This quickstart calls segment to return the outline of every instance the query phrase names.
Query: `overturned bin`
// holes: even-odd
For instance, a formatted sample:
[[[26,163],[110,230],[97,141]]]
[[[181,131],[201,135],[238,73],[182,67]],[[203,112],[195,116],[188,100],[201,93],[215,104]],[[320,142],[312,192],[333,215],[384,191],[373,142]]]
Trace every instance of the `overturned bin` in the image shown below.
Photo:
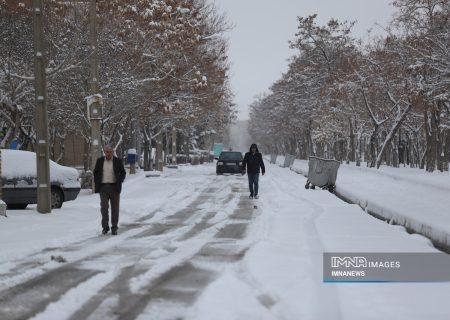
[[[305,186],[306,189],[315,189],[315,185],[323,189],[327,189],[331,192],[334,192],[338,169],[340,165],[340,162],[336,160],[319,158],[318,157],[310,156],[308,166],[308,179]]]

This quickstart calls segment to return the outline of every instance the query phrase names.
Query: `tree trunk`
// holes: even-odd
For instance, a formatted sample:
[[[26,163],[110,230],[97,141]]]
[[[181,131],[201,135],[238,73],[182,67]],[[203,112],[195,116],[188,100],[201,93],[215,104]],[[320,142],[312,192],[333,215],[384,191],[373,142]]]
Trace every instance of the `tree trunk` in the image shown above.
[[[444,147],[443,154],[444,152],[443,166],[443,170],[445,171],[449,171],[450,149],[450,136],[448,128],[447,130],[446,128],[445,133]]]
[[[384,161],[387,166],[391,166],[392,161],[392,149],[391,144],[390,142],[388,146],[387,144],[384,154],[380,157],[383,159],[384,157]],[[380,161],[383,162],[383,160]],[[377,167],[378,169],[378,166]]]
[[[446,129],[440,127],[441,123],[441,119],[440,117],[442,109],[441,105],[438,101],[435,105],[435,110],[434,115],[436,122],[436,146],[437,152],[436,156],[437,160],[437,166],[438,170],[442,172],[445,171],[445,167],[448,162],[445,157],[445,152],[444,152],[446,140]]]
[[[415,148],[414,144],[410,136],[410,134],[408,134],[407,137],[407,143],[408,161],[409,165],[411,168],[415,168],[417,163],[416,159]]]
[[[168,159],[170,152],[170,140],[167,128],[165,131],[165,150],[164,163],[167,164],[169,163],[169,157]]]
[[[426,151],[428,147],[427,144],[427,136],[428,132],[425,128],[425,146],[422,147],[422,145],[419,132],[415,132],[415,138],[414,143],[416,155],[416,159],[418,166],[420,169],[424,169],[425,165],[425,163]]]
[[[411,110],[412,106],[410,103],[406,109],[405,109],[401,115],[398,115],[398,117],[394,122],[389,133],[387,135],[380,151],[377,157],[377,168],[379,168],[381,164],[383,154],[385,149],[390,143],[395,136],[400,127],[400,126],[406,117],[410,110]]]
[[[157,171],[163,171],[163,136],[161,131],[157,136],[156,139],[156,145],[155,166]]]
[[[307,137],[308,155],[309,156],[315,156],[315,152],[312,137],[312,121],[310,120],[308,124]]]
[[[398,148],[398,144],[396,140],[397,139],[393,139],[392,143],[391,141],[392,159],[392,165],[394,168],[398,168],[399,166],[399,157]]]
[[[352,120],[353,119],[349,118],[349,126],[350,136],[349,134],[350,142],[350,153],[348,157],[348,160],[352,162],[355,162],[356,160],[356,148],[355,137]]]
[[[437,135],[437,120],[435,116],[433,111],[429,112],[425,110],[425,120],[427,135],[427,141],[426,164],[426,169],[428,172],[432,172],[436,169],[437,155],[437,149],[438,151],[437,144],[438,140]]]
[[[363,159],[362,158],[364,154],[363,139],[359,138],[357,141],[356,158],[356,166],[360,166]]]
[[[190,162],[189,155],[189,137],[187,134],[185,137],[184,146],[184,150],[186,157],[186,163],[189,163]]]
[[[175,127],[173,127],[172,130],[172,158],[171,163],[172,165],[176,165],[177,163],[176,157],[177,151],[177,132]]]
[[[443,128],[445,129],[441,129],[440,134],[438,149],[438,168],[441,172],[448,171],[448,129]]]
[[[345,157],[344,158],[345,152],[345,147],[346,141],[341,139],[337,141],[337,146],[338,158],[339,158],[338,160],[342,162],[343,161]]]
[[[369,167],[371,162],[371,145],[370,138],[366,138],[364,144],[364,161],[366,162],[366,166]]]
[[[59,137],[59,151],[58,158],[56,158],[55,162],[57,163],[61,163],[61,160],[63,160],[65,155],[65,151],[66,135]]]
[[[371,168],[375,167],[377,158],[378,140],[377,134],[378,128],[379,127],[376,127],[373,132],[370,139],[370,154],[369,152],[370,158],[370,166]]]
[[[56,130],[57,129],[53,128],[49,131],[48,140],[49,138],[49,159],[53,161],[55,161],[56,153],[56,147],[57,143],[56,134]]]
[[[144,171],[149,171],[151,170],[150,165],[150,141],[146,138],[145,137],[144,144]]]
[[[299,153],[300,159],[308,159],[308,156],[306,144],[306,139],[305,135],[302,135],[301,137],[301,141],[298,143],[300,144],[299,149]]]

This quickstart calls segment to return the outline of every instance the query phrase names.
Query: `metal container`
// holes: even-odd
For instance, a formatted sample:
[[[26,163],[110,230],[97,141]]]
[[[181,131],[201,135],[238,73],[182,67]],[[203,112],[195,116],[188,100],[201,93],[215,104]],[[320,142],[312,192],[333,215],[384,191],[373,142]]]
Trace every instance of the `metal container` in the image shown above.
[[[340,162],[335,160],[330,159],[326,159],[310,156],[308,166],[308,179],[305,188],[308,189],[310,188],[313,189],[317,186],[323,189],[327,189],[331,192],[333,192],[335,188],[336,181],[338,169],[340,165]]]

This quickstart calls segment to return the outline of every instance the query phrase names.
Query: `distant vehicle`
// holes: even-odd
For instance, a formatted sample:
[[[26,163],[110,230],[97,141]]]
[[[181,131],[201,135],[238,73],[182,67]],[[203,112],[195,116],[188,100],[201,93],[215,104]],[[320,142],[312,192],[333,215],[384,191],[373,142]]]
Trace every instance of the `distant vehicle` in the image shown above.
[[[36,154],[33,152],[2,149],[1,152],[2,159],[1,163],[2,167],[2,199],[7,205],[8,209],[25,209],[28,204],[37,204],[37,184],[36,161]],[[76,169],[60,165],[50,160],[51,201],[52,209],[61,208],[63,202],[76,199],[79,193],[81,188],[78,171]]]
[[[213,148],[214,154],[214,158],[217,159],[218,159],[222,151],[223,151],[224,145],[223,143],[214,143]]]
[[[241,152],[231,151],[224,151],[220,153],[218,160],[216,164],[216,174],[219,175],[225,173],[236,173],[240,174],[244,171],[242,169],[242,165],[243,157]]]

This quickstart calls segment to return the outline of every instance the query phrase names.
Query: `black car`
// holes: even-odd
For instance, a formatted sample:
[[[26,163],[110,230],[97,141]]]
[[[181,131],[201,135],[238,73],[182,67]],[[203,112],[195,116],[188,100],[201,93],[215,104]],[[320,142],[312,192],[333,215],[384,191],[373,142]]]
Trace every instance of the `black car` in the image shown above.
[[[225,173],[232,173],[239,174],[243,173],[242,166],[243,157],[241,152],[231,151],[222,151],[217,161],[216,166],[216,174],[219,175]]]

